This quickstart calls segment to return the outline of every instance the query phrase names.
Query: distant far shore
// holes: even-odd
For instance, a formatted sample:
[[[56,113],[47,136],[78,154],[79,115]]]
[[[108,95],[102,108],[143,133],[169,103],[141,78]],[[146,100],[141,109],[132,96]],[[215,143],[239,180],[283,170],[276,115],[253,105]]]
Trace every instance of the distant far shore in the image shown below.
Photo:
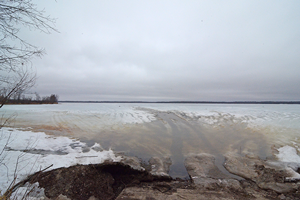
[[[300,104],[300,101],[59,101],[59,103],[155,103],[178,104]]]
[[[36,104],[58,104],[58,95],[54,94],[52,94],[49,96],[45,96],[41,98],[37,93],[35,93],[36,97],[36,100],[32,99],[32,96],[27,97],[24,95],[21,96],[21,92],[19,95],[13,98],[10,98],[10,96],[1,96],[0,94],[0,102],[1,108],[4,104],[11,105],[20,105],[24,104],[26,105],[31,104],[29,105]]]
[[[5,105],[34,105],[49,104],[58,104],[58,102],[52,102],[54,103],[50,102],[29,102],[31,103],[25,102],[13,103],[9,102],[11,103],[5,103]]]

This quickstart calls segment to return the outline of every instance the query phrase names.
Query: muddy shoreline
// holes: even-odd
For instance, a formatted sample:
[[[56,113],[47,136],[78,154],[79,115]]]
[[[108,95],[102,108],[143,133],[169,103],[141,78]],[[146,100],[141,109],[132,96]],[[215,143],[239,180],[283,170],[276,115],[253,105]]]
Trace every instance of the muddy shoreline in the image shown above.
[[[171,178],[168,173],[171,165],[171,158],[154,157],[149,160],[149,165],[145,166],[137,157],[124,157],[121,162],[117,162],[107,161],[101,164],[79,165],[72,166],[68,168],[61,168],[43,172],[39,172],[31,176],[27,181],[31,183],[38,183],[40,188],[44,188],[45,199],[100,199],[115,199],[119,200],[124,199],[158,199],[268,199],[300,199],[300,180],[294,177],[295,173],[300,173],[300,165],[295,163],[284,163],[264,161],[259,158],[252,155],[242,155],[235,152],[231,152],[223,156],[225,157],[224,167],[229,173],[223,173],[215,164],[216,157],[212,155],[204,153],[200,154],[191,154],[186,157],[184,164],[189,175],[189,179]]]

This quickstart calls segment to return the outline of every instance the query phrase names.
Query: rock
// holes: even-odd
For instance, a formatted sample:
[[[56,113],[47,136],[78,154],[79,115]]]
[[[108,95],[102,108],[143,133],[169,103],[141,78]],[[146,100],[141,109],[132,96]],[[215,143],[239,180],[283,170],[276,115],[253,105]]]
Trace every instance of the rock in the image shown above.
[[[255,166],[262,165],[263,163],[262,161],[258,159],[251,156],[252,157],[244,157],[238,154],[234,153],[227,153],[225,156],[226,162],[225,160],[224,166],[230,173],[235,174],[244,178],[253,180],[257,178],[258,176],[258,174],[256,170],[255,171]]]
[[[242,190],[241,185],[239,181],[234,179],[223,179],[220,184],[222,188],[223,187],[228,189],[241,190]]]
[[[239,154],[229,153],[225,156],[226,160],[224,166],[228,171],[232,173],[251,180],[255,182],[258,187],[262,189],[269,189],[274,191],[278,193],[284,193],[291,192],[298,189],[299,187],[297,184],[285,182],[286,178],[291,175],[290,168],[279,168],[279,166],[271,165],[267,162],[264,161],[257,157],[251,156],[243,156]]]
[[[170,177],[168,173],[169,173],[170,166],[172,163],[170,158],[165,158],[153,157],[149,160],[149,165],[150,163],[151,167],[150,173],[153,175],[157,176]]]
[[[219,179],[230,178],[230,177],[224,174],[219,170],[215,164],[215,157],[212,155],[204,153],[200,154],[192,154],[187,157],[185,161],[185,166],[190,176],[193,177],[195,176],[205,178],[210,178]]]
[[[188,173],[195,184],[196,186],[200,187],[204,187],[208,189],[215,189],[219,187],[230,189],[240,190],[242,188],[238,180],[232,179],[228,176],[224,174],[219,170],[215,164],[215,157],[212,155],[203,153],[201,154],[192,154],[187,157],[185,161],[185,166],[187,170]]]
[[[262,189],[269,189],[274,191],[278,193],[284,193],[291,192],[296,189],[289,183],[285,183],[269,182],[260,182],[256,185]]]
[[[128,165],[132,167],[132,168],[140,171],[144,171],[145,170],[141,165],[141,164],[140,160],[136,157],[122,156],[122,160],[120,162],[126,165]]]

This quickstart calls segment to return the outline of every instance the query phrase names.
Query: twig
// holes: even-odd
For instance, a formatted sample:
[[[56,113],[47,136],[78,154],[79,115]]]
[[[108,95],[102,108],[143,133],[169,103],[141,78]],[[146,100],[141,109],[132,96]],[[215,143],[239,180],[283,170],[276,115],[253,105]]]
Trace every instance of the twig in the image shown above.
[[[29,176],[25,179],[22,181],[21,181],[12,187],[11,188],[9,187],[4,194],[4,196],[9,197],[10,197],[13,192],[14,192],[20,187],[33,180],[42,172],[48,169],[53,166],[53,164],[49,166],[44,169],[37,172]],[[15,178],[13,182],[14,183],[15,183],[16,177]]]

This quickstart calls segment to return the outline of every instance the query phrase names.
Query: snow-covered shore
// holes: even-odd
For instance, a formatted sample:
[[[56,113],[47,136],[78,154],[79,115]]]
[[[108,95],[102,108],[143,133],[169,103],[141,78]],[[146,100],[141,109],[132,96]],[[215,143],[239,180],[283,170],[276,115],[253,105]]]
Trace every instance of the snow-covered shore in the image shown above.
[[[2,153],[0,157],[0,190],[5,191],[14,179],[16,176],[16,182],[18,182],[35,172],[50,166],[52,166],[47,170],[79,164],[92,164],[101,163],[106,160],[119,161],[121,157],[116,156],[112,150],[103,150],[99,144],[95,144],[89,148],[86,144],[75,139],[71,139],[67,137],[56,137],[47,135],[42,132],[37,132],[25,131],[17,129],[4,127],[0,131],[0,149]]]

